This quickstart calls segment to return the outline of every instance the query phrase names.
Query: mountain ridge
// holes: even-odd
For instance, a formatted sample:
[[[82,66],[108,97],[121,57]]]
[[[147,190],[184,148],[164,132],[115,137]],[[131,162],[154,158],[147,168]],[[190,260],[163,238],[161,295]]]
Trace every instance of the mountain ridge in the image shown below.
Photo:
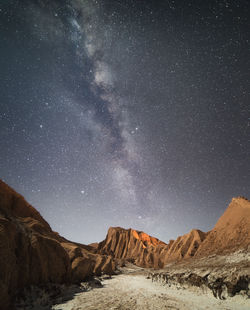
[[[6,184],[0,180],[0,298],[1,302],[0,309],[6,310],[17,292],[31,285],[40,285],[48,283],[78,283],[94,275],[109,274],[115,273],[116,267],[129,262],[141,267],[159,269],[171,263],[175,263],[203,258],[211,254],[219,255],[234,252],[240,249],[250,249],[250,201],[243,197],[233,198],[227,209],[218,220],[213,229],[206,233],[194,228],[188,233],[166,243],[141,231],[130,228],[126,229],[119,227],[110,227],[104,240],[90,245],[86,245],[70,241],[53,231],[48,223],[33,206],[28,203],[23,197]]]

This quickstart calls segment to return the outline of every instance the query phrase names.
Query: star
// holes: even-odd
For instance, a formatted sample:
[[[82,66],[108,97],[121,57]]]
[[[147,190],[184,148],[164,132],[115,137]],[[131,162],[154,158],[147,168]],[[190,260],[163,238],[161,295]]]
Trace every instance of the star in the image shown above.
[[[40,211],[49,217],[45,219],[65,237],[84,243],[102,240],[108,226],[117,225],[129,228],[135,221],[142,230],[151,232],[163,240],[185,233],[188,229],[200,223],[199,229],[208,231],[215,225],[214,221],[222,214],[226,202],[239,194],[250,198],[249,169],[249,72],[250,60],[246,56],[250,48],[248,29],[249,18],[246,1],[214,1],[213,5],[205,1],[196,5],[189,1],[148,1],[145,7],[138,1],[126,2],[110,0],[107,6],[106,1],[60,1],[50,0],[44,6],[42,0],[33,5],[31,1],[24,1],[13,10],[13,1],[4,1],[1,14],[0,36],[3,42],[0,52],[1,81],[0,86],[0,165],[1,177],[18,191]],[[75,219],[75,225],[66,222],[68,218]],[[174,217],[177,223],[170,222]]]

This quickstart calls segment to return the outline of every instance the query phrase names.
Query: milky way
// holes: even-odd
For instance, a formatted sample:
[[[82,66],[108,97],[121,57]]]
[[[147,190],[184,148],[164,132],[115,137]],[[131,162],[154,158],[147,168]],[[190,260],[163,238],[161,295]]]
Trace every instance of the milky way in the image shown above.
[[[72,240],[88,243],[103,239],[109,226],[131,227],[145,231],[165,241],[187,232],[192,228],[210,230],[233,196],[250,196],[249,160],[250,148],[249,138],[250,112],[250,59],[249,55],[250,41],[250,5],[248,1],[211,1],[207,3],[188,1],[92,1],[88,0],[56,1],[12,1],[0,2],[0,89],[1,93],[0,110],[0,177],[19,192],[38,209],[55,230]]]

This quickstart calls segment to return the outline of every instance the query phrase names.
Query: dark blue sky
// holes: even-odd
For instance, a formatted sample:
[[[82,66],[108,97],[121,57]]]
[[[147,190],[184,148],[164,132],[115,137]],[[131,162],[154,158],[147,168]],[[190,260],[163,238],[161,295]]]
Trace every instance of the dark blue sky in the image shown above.
[[[250,197],[249,159],[250,149],[249,133],[250,117],[250,56],[250,6],[249,1],[108,1],[73,0],[69,1],[12,1],[0,2],[0,109],[0,177],[19,192],[37,208],[54,229],[69,239],[86,243],[102,240],[109,226],[133,227],[156,236],[165,241],[196,228],[207,230],[211,229],[232,198],[239,195]]]

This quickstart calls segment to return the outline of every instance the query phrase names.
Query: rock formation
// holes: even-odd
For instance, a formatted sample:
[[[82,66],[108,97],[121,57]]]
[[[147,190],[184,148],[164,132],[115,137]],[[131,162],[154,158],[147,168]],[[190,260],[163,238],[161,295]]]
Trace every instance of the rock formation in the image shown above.
[[[233,198],[232,201],[224,213],[220,218],[213,229],[208,233],[206,238],[202,244],[197,251],[195,257],[200,257],[213,254],[222,254],[231,253],[236,251],[240,249],[247,249],[250,245],[250,201],[241,197]]]
[[[97,249],[97,253],[109,255],[117,259],[127,260],[139,266],[144,267],[154,267],[156,268],[163,267],[163,262],[161,258],[161,253],[164,248],[166,244],[156,238],[150,236],[143,232],[138,231],[131,229],[125,229],[118,227],[112,227],[108,229],[108,233],[105,240],[100,243]]]
[[[35,209],[20,195],[0,180],[0,309],[7,310],[11,299],[19,291],[31,285],[40,285],[50,283],[77,283],[93,275],[99,275],[103,273],[113,274],[117,263],[129,261],[141,267],[163,268],[166,264],[174,262],[189,261],[193,257],[199,259],[208,255],[232,253],[240,249],[249,249],[250,241],[250,202],[244,198],[234,198],[227,209],[210,232],[204,233],[199,230],[192,230],[188,233],[171,241],[167,244],[143,232],[130,229],[125,229],[118,227],[111,227],[104,241],[89,245],[84,245],[69,241],[52,230],[49,225]]]
[[[207,235],[199,230],[193,230],[189,233],[183,236],[178,237],[175,241],[172,240],[167,244],[143,232],[130,229],[125,229],[118,227],[111,227],[108,232],[106,239],[99,244],[97,251],[99,253],[109,255],[117,259],[121,259],[128,260],[141,267],[156,268],[161,268],[168,262],[179,260],[191,257],[195,254],[200,245]]]
[[[231,199],[232,201],[213,229],[207,233],[194,229],[187,234],[179,237],[175,240],[170,240],[168,244],[161,241],[142,232],[131,229],[125,229],[118,227],[113,227],[109,229],[106,239],[100,243],[97,249],[98,253],[109,255],[117,259],[121,259],[128,260],[141,267],[161,268],[168,263],[173,262],[180,261],[184,259],[204,257],[213,254],[217,254],[232,253],[240,249],[244,249],[250,246],[250,201],[241,197]]]
[[[31,285],[40,285],[48,283],[66,283],[82,281],[87,277],[94,274],[100,274],[101,272],[110,273],[114,272],[115,266],[114,261],[109,257],[91,253],[92,247],[70,242],[51,230],[50,226],[32,206],[26,202],[24,198],[0,180],[0,301],[0,309],[7,310],[11,299],[19,290]]]
[[[193,257],[200,246],[205,239],[207,235],[207,233],[205,233],[199,230],[194,229],[189,232],[189,233],[182,236],[180,236],[175,240],[171,240],[168,245],[166,249],[166,252],[164,256],[164,265],[169,262],[176,261],[188,258]]]

